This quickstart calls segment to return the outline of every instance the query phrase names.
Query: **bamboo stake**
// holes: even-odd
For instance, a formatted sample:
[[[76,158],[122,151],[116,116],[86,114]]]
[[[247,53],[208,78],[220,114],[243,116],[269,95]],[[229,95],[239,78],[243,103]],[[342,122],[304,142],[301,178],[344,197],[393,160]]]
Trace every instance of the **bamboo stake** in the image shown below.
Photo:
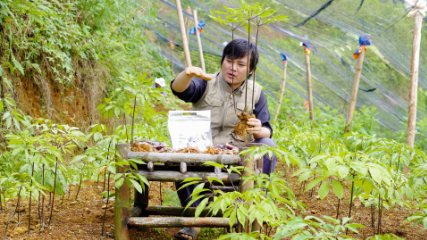
[[[277,120],[278,116],[281,106],[283,98],[284,90],[285,92],[286,79],[287,63],[286,61],[284,65],[283,78],[282,87],[281,89],[279,101],[278,106],[276,110],[274,121],[275,123]]]
[[[189,32],[191,21],[189,18],[185,17],[185,27],[186,25],[185,31],[186,29],[185,33],[186,31],[187,40],[190,41],[190,37]],[[186,12],[191,15],[191,7],[187,7]]]
[[[416,124],[417,98],[418,76],[419,62],[420,48],[421,34],[421,30],[423,18],[422,14],[419,11],[415,16],[415,21],[413,33],[413,46],[411,59],[410,66],[411,70],[410,79],[410,86],[409,101],[408,103],[409,107],[407,127],[407,135],[406,144],[411,147],[414,147],[415,134]]]
[[[312,87],[311,76],[310,61],[310,57],[308,53],[306,53],[306,57],[307,79],[307,86],[309,102],[310,118],[312,122],[314,119],[314,109],[313,104]]]
[[[191,58],[188,46],[188,41],[186,31],[184,24],[184,21],[182,11],[181,2],[180,0],[176,0],[176,4],[178,15],[181,32],[182,41],[185,57],[185,59],[186,67],[190,67],[192,66],[191,62]]]
[[[206,72],[204,59],[201,40],[200,32],[199,34],[197,27],[198,29],[198,22],[197,11],[195,10],[193,10],[193,14],[195,26],[197,39],[199,54],[200,58],[201,66],[204,72]]]
[[[356,68],[356,71],[354,79],[352,91],[348,113],[345,130],[344,129],[344,133],[348,133],[350,128],[350,124],[352,120],[354,113],[356,103],[360,79],[363,66],[363,63],[366,49],[365,49],[360,52]]]

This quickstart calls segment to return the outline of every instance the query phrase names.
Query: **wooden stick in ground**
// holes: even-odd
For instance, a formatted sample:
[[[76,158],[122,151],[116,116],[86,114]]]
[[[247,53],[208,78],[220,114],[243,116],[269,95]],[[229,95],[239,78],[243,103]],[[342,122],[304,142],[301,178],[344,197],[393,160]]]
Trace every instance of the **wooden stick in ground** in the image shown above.
[[[115,203],[114,207],[115,211],[115,239],[126,240],[130,239],[129,229],[127,225],[127,220],[130,216],[130,194],[129,187],[125,180],[123,184],[120,188],[115,187]],[[127,159],[128,152],[130,151],[130,144],[118,144],[117,149],[122,158]],[[124,173],[125,171],[124,167],[117,166],[116,173]]]
[[[199,34],[198,29],[198,22],[197,11],[195,10],[193,10],[193,14],[195,26],[197,39],[199,54],[200,58],[201,66],[204,72],[206,72],[204,59],[202,47],[200,32]]]
[[[414,147],[415,132],[416,126],[417,97],[418,77],[419,62],[420,48],[421,34],[421,30],[423,19],[423,15],[419,12],[415,16],[415,21],[413,33],[413,46],[411,59],[410,66],[411,70],[410,79],[410,88],[408,105],[409,109],[408,115],[406,144],[411,147]]]
[[[352,120],[354,113],[357,97],[359,86],[360,79],[363,66],[364,57],[365,55],[366,49],[363,49],[360,53],[357,64],[356,69],[351,96],[347,119],[345,128],[344,133],[348,133],[350,128],[350,124]]]
[[[181,2],[180,0],[176,0],[176,4],[178,15],[179,23],[181,31],[182,42],[184,51],[186,67],[190,67],[192,66],[191,62],[191,58],[188,45],[188,41],[185,27],[184,22],[181,4]]]
[[[309,102],[310,117],[313,122],[314,119],[314,108],[313,104],[312,87],[311,77],[310,60],[310,56],[307,52],[306,55],[306,61],[307,83],[307,87]]]
[[[274,121],[275,122],[276,122],[278,117],[282,102],[283,98],[284,90],[285,92],[286,76],[287,66],[287,62],[284,63],[283,79],[282,86],[281,90],[280,95],[278,106],[276,110]]]

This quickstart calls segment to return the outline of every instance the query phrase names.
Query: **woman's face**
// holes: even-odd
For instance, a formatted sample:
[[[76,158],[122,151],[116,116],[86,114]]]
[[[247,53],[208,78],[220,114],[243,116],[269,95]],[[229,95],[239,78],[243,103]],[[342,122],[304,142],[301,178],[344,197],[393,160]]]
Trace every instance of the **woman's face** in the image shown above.
[[[239,59],[236,59],[232,60],[226,57],[225,57],[221,68],[223,76],[226,82],[229,83],[233,90],[237,88],[243,83],[247,76],[247,67],[249,67],[247,63],[247,56],[244,57]],[[234,87],[233,89],[232,83],[233,83]]]

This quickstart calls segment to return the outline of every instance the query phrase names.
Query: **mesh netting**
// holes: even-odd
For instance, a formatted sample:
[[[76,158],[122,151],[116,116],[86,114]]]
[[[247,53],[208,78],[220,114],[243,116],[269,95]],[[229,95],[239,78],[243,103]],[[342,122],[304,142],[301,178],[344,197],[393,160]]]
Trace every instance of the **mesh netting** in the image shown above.
[[[276,0],[266,5],[279,10],[278,14],[289,16],[289,21],[272,24],[261,28],[259,38],[260,63],[257,72],[257,78],[269,94],[276,96],[281,87],[283,67],[279,53],[283,53],[288,56],[287,89],[307,100],[305,53],[299,45],[301,41],[308,42],[313,49],[310,56],[314,101],[315,106],[330,106],[346,114],[351,92],[356,63],[352,54],[358,46],[358,36],[369,36],[372,44],[366,54],[359,88],[363,90],[377,88],[373,91],[359,91],[356,107],[361,108],[365,105],[377,109],[377,117],[381,123],[391,129],[396,130],[403,127],[402,122],[406,122],[408,109],[407,105],[409,89],[409,65],[412,48],[412,32],[414,20],[405,16],[408,12],[401,1],[391,0],[379,0],[365,1],[359,12],[360,1],[348,0],[335,0],[319,14],[302,26],[295,27],[328,1],[324,0]],[[223,5],[239,7],[239,0],[207,0],[202,2],[193,0],[182,0],[183,10],[188,6],[198,10],[198,18],[206,23],[202,36],[202,42],[207,72],[212,73],[219,69],[222,50],[225,44],[231,40],[231,32],[210,19],[210,11],[223,10]],[[174,1],[160,0],[158,16],[159,20],[152,25],[144,27],[154,33],[165,56],[170,59],[171,55],[168,42],[173,41],[178,48],[182,48],[178,18]],[[426,108],[427,70],[422,67],[426,65],[427,42],[422,40],[421,45],[419,79],[418,108],[417,119],[426,118]],[[193,65],[200,66],[198,58],[196,35],[191,35],[189,41]],[[173,52],[174,70],[183,70],[184,53],[178,49]],[[244,29],[236,29],[234,38],[248,38]],[[192,14],[184,12],[184,16],[193,21]],[[427,37],[424,32],[422,38]],[[256,1],[246,1],[251,3]]]

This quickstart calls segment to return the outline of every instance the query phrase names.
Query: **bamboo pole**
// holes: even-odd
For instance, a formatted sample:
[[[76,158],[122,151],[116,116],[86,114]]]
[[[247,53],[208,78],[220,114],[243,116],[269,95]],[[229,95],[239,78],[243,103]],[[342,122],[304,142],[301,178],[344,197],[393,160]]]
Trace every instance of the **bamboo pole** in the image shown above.
[[[419,61],[420,50],[421,32],[423,17],[421,13],[417,12],[415,16],[415,21],[413,33],[413,46],[411,59],[410,66],[411,70],[410,79],[410,85],[409,100],[408,104],[409,108],[408,116],[407,129],[407,135],[406,144],[411,147],[414,147],[415,136],[416,124],[417,98],[418,77]]]
[[[218,174],[210,172],[188,172],[183,174],[179,171],[154,171],[152,172],[141,170],[137,172],[148,179],[148,181],[152,181],[173,182],[179,182],[183,181],[187,178],[192,177],[197,177],[206,180],[210,177],[214,177],[224,182],[225,183],[238,182],[240,176],[236,173],[231,173],[229,176],[228,173],[220,173]]]
[[[360,79],[363,66],[364,57],[365,55],[366,49],[364,49],[360,52],[356,68],[356,70],[353,85],[348,113],[347,119],[346,122],[346,126],[344,130],[344,133],[348,133],[350,128],[350,124],[352,120],[354,113],[357,97],[359,86]]]
[[[228,218],[220,218],[200,217],[196,219],[193,217],[149,217],[145,218],[139,217],[133,217],[128,219],[128,226],[139,227],[144,227],[148,228],[159,227],[173,227],[171,228],[180,227],[228,227],[230,226]]]
[[[197,40],[199,53],[200,58],[201,66],[204,72],[206,72],[204,59],[201,40],[200,32],[199,34],[197,27],[198,29],[198,22],[197,11],[195,10],[193,10],[193,14],[195,26]]]
[[[191,20],[189,18],[185,17],[186,34],[188,42],[190,41],[189,28],[190,30]],[[188,6],[186,10],[186,11],[190,16],[191,14],[191,7]]]
[[[149,216],[150,215],[157,215],[172,216],[193,217],[195,216],[196,211],[196,207],[190,207],[185,210],[184,211],[185,207],[178,207],[158,206],[149,206],[145,209]],[[207,208],[200,213],[199,217],[209,217],[213,214],[209,211],[211,210]],[[215,215],[211,217],[222,217],[223,215],[222,211],[220,211]]]
[[[191,62],[191,58],[188,45],[188,40],[185,27],[184,22],[182,11],[181,2],[180,0],[176,0],[176,5],[178,14],[179,22],[181,33],[183,48],[184,50],[186,67],[190,67],[192,66]]]
[[[310,118],[313,122],[314,118],[314,110],[313,103],[312,88],[311,75],[310,60],[310,56],[307,52],[306,55],[306,61],[307,83],[307,87],[309,102]]]
[[[283,98],[284,90],[285,92],[286,79],[287,63],[286,61],[284,65],[283,78],[282,87],[281,89],[279,101],[278,106],[276,110],[274,121],[275,123],[277,120],[278,116],[281,106]]]
[[[120,188],[115,187],[115,196],[116,196],[114,208],[115,208],[115,239],[126,240],[130,239],[129,229],[127,225],[127,220],[130,216],[130,198],[129,193],[130,195],[129,187],[125,181]],[[126,159],[127,155],[130,150],[130,144],[117,144],[117,150],[121,156],[121,157]],[[116,171],[118,173],[124,173],[125,171],[124,167],[117,166]]]
[[[199,154],[175,153],[167,153],[145,152],[129,152],[128,156],[130,160],[131,159],[140,159],[146,162],[154,162],[158,163],[163,162],[173,162],[178,163],[182,162],[191,163],[203,163],[208,161],[212,161],[217,163],[221,163],[227,165],[237,165],[240,161],[240,157],[237,155],[221,155]]]

